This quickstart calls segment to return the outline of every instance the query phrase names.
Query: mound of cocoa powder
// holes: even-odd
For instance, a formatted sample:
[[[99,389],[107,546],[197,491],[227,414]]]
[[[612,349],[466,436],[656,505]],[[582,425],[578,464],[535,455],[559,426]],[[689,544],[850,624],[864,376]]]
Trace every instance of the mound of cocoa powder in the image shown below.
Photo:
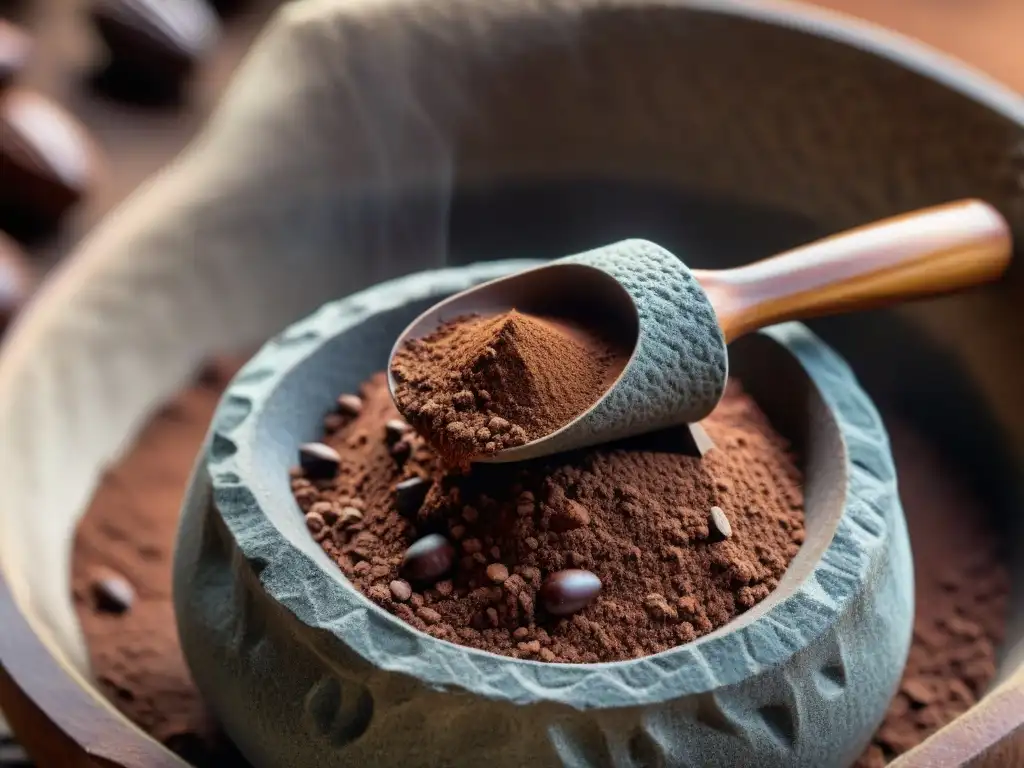
[[[403,414],[450,464],[457,465],[472,457],[494,453],[550,434],[588,409],[601,397],[624,367],[631,351],[599,331],[562,318],[536,316],[512,310],[492,317],[468,316],[449,320],[428,336],[407,341],[396,353],[390,368],[396,384],[396,398]]]
[[[88,649],[93,673],[111,702],[142,728],[197,766],[245,766],[212,724],[181,657],[171,602],[171,556],[181,500],[190,470],[232,362],[214,366],[209,375],[181,393],[150,422],[127,455],[109,470],[78,527],[72,553],[75,603]],[[874,768],[915,745],[970,706],[991,681],[997,649],[1004,633],[1008,574],[995,535],[977,501],[955,482],[956,472],[908,429],[889,423],[900,472],[900,485],[914,549],[917,617],[910,657],[901,689],[859,766]],[[117,613],[95,596],[101,580],[112,577],[126,579],[135,596],[131,606]],[[910,697],[920,679],[937,695]]]
[[[804,539],[801,476],[782,439],[737,382],[731,382],[721,404],[703,424],[717,447],[702,458],[683,454],[677,431],[520,464],[479,464],[464,472],[448,471],[418,433],[402,429],[382,373],[362,386],[359,412],[328,421],[334,429],[324,441],[339,453],[336,477],[312,482],[296,471],[292,489],[315,537],[353,583],[371,599],[414,626],[438,638],[510,656],[565,662],[606,662],[657,653],[710,632],[765,598],[778,582]],[[550,613],[539,591],[546,578],[565,569],[582,569],[597,575],[602,585],[599,597],[571,618]],[[456,556],[444,576],[409,583],[402,561],[411,545],[431,533],[445,538]],[[715,508],[728,521],[717,528],[711,515]]]

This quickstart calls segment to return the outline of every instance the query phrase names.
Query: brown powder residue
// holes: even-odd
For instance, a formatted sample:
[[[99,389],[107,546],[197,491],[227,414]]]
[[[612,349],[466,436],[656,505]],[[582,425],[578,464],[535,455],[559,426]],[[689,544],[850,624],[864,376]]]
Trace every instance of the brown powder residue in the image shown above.
[[[414,433],[405,434],[399,452],[386,436],[385,423],[396,416],[382,373],[369,381],[362,390],[363,406],[358,416],[329,420],[336,430],[325,439],[342,457],[337,479],[312,483],[300,477],[292,481],[295,495],[316,538],[354,584],[371,599],[414,626],[438,638],[510,656],[564,662],[605,662],[657,653],[710,632],[762,600],[773,590],[804,539],[802,480],[785,444],[753,401],[733,382],[716,411],[703,423],[718,446],[702,459],[675,453],[671,433],[638,438],[614,448],[593,449],[517,465],[477,465],[467,474],[444,473],[432,450]],[[537,593],[543,580],[553,572],[570,568],[590,570],[604,584],[599,598],[577,614],[563,619],[546,614]],[[445,536],[456,547],[455,567],[447,578],[430,585],[407,585],[400,568],[404,553],[414,541],[432,532]],[[424,501],[410,509],[398,509],[395,483],[411,477],[425,477],[431,484]],[[718,506],[726,513],[733,533],[725,539],[711,526],[711,508]],[[359,508],[361,516],[345,519],[344,508]]]
[[[625,365],[629,352],[618,349],[594,333],[562,319],[534,316],[514,310],[492,317],[466,316],[445,323],[428,337],[408,341],[395,355],[390,369],[396,383],[396,399],[403,414],[453,466],[473,457],[489,454],[543,437],[570,422],[597,402]]]
[[[1004,639],[1010,579],[995,530],[984,524],[986,510],[956,480],[957,473],[928,444],[898,421],[888,424],[895,456],[900,467],[900,488],[905,504],[914,557],[916,610],[913,639],[900,687],[868,749],[856,764],[856,768],[878,768],[912,748],[972,707],[984,694],[995,677],[998,648]]]
[[[153,419],[129,454],[103,478],[95,498],[79,524],[73,555],[76,606],[95,675],[104,693],[134,722],[198,766],[225,766],[245,764],[211,729],[204,708],[181,657],[170,600],[170,564],[181,496],[228,369],[208,375],[201,384],[178,395],[173,404]],[[986,524],[985,509],[953,480],[956,470],[941,463],[926,444],[898,424],[889,423],[914,551],[917,619],[905,680],[860,766],[878,766],[914,745],[965,710],[989,685],[1006,622],[1007,570],[999,551],[997,530]],[[130,577],[136,591],[135,604],[119,616],[98,608],[93,591],[95,576],[112,570]],[[394,580],[398,598],[411,599],[403,581]],[[381,466],[392,473],[395,457],[382,458]],[[398,440],[394,456],[401,456],[407,443]],[[373,473],[372,462],[349,462],[347,466],[366,466]],[[343,424],[341,417],[329,420],[335,427]],[[350,439],[358,439],[358,430],[350,429]],[[367,424],[378,423],[379,416],[371,416]],[[938,691],[933,699],[925,690]],[[443,581],[434,588],[448,589]]]
[[[197,766],[223,768],[247,765],[215,726],[193,682],[179,645],[172,602],[171,569],[175,534],[185,486],[220,394],[238,364],[225,359],[209,367],[202,381],[182,392],[147,424],[130,453],[106,473],[76,532],[72,570],[74,603],[87,643],[91,667],[101,690],[115,706],[142,729]],[[124,586],[134,598],[127,607],[104,599],[103,584],[111,579]]]

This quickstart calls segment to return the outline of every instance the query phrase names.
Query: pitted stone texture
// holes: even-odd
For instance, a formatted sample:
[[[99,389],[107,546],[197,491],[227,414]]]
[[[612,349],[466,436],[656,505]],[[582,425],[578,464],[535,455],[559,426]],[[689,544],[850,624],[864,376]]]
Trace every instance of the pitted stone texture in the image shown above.
[[[900,675],[910,638],[912,580],[909,551],[887,439],[877,413],[843,361],[796,323],[771,329],[759,343],[780,344],[803,366],[841,430],[849,479],[843,515],[835,529],[818,532],[828,542],[819,563],[797,557],[787,574],[796,589],[786,598],[771,597],[744,617],[699,641],[651,657],[605,665],[560,665],[508,659],[433,639],[371,604],[353,588],[308,534],[290,493],[287,471],[298,444],[314,437],[337,392],[350,390],[385,363],[394,336],[425,308],[458,290],[525,266],[521,262],[443,271],[390,282],[325,307],[269,343],[236,377],[217,416],[207,446],[233,444],[201,464],[186,501],[175,565],[175,602],[183,648],[198,685],[246,756],[257,766],[312,765],[495,766],[635,766],[639,764],[824,768],[852,762],[880,720]]]
[[[674,254],[651,242],[637,239],[624,241],[563,259],[567,262],[584,264],[600,269],[615,278],[630,295],[639,315],[639,334],[636,349],[624,373],[597,406],[544,442],[548,453],[605,442],[684,423],[700,421],[714,409],[724,392],[728,368],[728,354],[724,338],[708,296],[687,267]]]

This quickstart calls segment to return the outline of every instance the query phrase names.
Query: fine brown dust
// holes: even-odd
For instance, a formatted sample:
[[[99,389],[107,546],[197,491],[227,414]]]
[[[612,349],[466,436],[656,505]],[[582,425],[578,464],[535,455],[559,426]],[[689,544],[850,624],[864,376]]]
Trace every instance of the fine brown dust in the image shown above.
[[[92,671],[101,690],[118,709],[149,734],[200,768],[233,768],[247,765],[215,724],[191,678],[180,647],[173,610],[171,588],[171,564],[179,511],[187,481],[220,395],[240,361],[224,359],[210,365],[199,382],[184,390],[157,413],[143,430],[129,453],[101,477],[99,487],[76,531],[72,568],[73,601],[86,639]],[[133,586],[136,598],[128,611],[116,614],[104,609],[97,599],[97,584],[110,577],[126,579]]]
[[[977,524],[985,519],[985,509],[957,482],[954,468],[946,465],[934,449],[898,420],[888,422],[893,450],[900,468],[900,489],[906,509],[914,556],[916,609],[913,638],[902,680],[882,723],[855,768],[877,768],[914,747],[973,706],[985,692],[995,676],[998,647],[1004,637],[1010,580],[993,527]]]
[[[73,565],[75,603],[95,677],[105,695],[134,723],[197,766],[245,766],[213,726],[181,656],[170,597],[170,563],[182,495],[216,401],[225,382],[231,366],[216,365],[212,374],[182,392],[150,422],[127,455],[102,478],[96,495],[79,524],[74,544]],[[910,429],[888,422],[900,473],[900,484],[914,550],[917,617],[908,664],[899,693],[859,765],[874,768],[917,744],[971,706],[994,677],[997,650],[1005,631],[1008,576],[992,527],[977,524],[986,518],[977,501],[954,481],[955,469],[944,465]],[[92,596],[96,576],[109,568],[130,578],[139,594],[132,608],[120,616],[100,611]],[[911,681],[921,678],[939,694],[924,704]],[[936,645],[936,630],[944,638]]]
[[[681,454],[671,432],[632,440],[619,446],[587,450],[515,465],[476,465],[464,473],[447,472],[430,447],[411,430],[403,438],[401,451],[388,441],[384,424],[396,417],[384,375],[378,373],[361,388],[363,407],[358,415],[329,421],[334,430],[323,439],[341,455],[341,469],[335,480],[311,482],[296,471],[292,488],[314,536],[363,594],[408,623],[436,637],[509,656],[561,662],[607,662],[657,653],[709,633],[765,598],[776,585],[805,538],[801,476],[785,444],[752,399],[733,381],[717,409],[703,424],[717,447],[701,459]],[[405,552],[414,541],[427,534],[440,533],[455,545],[458,559],[451,575],[433,584],[413,584],[411,595],[393,590]],[[590,570],[604,584],[598,600],[567,619],[545,614],[537,593],[547,575],[570,568]],[[418,511],[397,509],[394,484],[409,477],[427,478],[431,487]],[[727,539],[716,538],[710,528],[710,510],[717,505],[728,515],[733,534]],[[344,514],[354,507],[360,516]]]
[[[391,364],[399,410],[451,466],[460,466],[473,457],[487,455],[535,440],[556,431],[596,403],[625,366],[629,353],[593,330],[564,319],[531,315],[513,310],[494,316],[465,316],[443,323],[436,331],[422,338],[409,340],[397,351]]]

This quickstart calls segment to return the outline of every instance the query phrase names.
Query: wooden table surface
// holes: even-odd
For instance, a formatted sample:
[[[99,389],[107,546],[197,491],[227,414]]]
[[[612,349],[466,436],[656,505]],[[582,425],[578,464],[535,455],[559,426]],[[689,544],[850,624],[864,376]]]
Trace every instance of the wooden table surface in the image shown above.
[[[36,55],[22,82],[58,99],[92,131],[108,155],[108,176],[100,192],[73,214],[56,234],[32,244],[31,251],[46,263],[57,261],[109,210],[134,189],[143,180],[177,154],[208,115],[242,55],[278,0],[251,0],[244,10],[225,21],[225,40],[194,83],[183,106],[156,110],[125,106],[99,97],[82,84],[87,72],[103,57],[98,42],[81,18],[85,0],[0,0],[0,15],[20,21],[38,37]],[[860,17],[918,39],[957,57],[1024,94],[1024,0],[816,0],[817,5]],[[26,766],[17,746],[6,736],[0,719],[0,767]]]

